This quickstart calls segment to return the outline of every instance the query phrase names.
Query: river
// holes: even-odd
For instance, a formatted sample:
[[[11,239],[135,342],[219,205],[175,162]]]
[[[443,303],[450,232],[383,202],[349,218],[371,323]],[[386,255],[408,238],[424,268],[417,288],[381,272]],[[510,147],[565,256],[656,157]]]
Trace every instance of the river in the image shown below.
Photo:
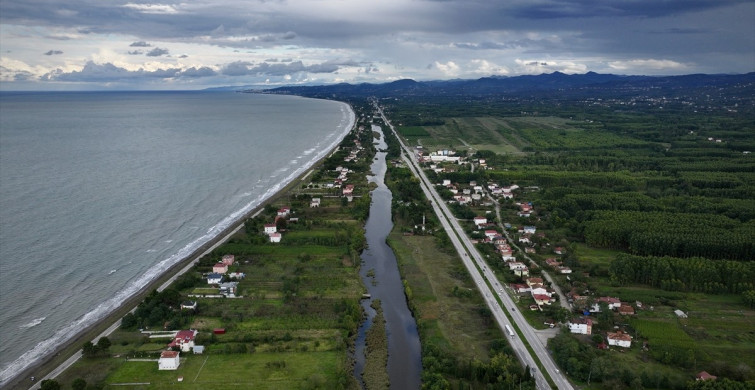
[[[371,193],[371,205],[368,219],[365,226],[365,233],[368,247],[361,255],[362,262],[360,274],[371,298],[362,301],[368,319],[360,326],[355,348],[355,374],[360,381],[364,363],[364,341],[366,332],[372,324],[375,312],[370,306],[373,299],[380,299],[386,323],[386,330],[388,342],[388,372],[391,389],[419,389],[421,384],[421,350],[416,322],[408,307],[395,254],[385,241],[393,226],[391,212],[392,194],[384,182],[387,167],[385,159],[387,146],[381,127],[373,125],[372,130],[381,134],[376,146],[378,150],[371,166],[372,175],[367,179],[378,186]],[[374,276],[367,275],[370,270],[374,271]]]

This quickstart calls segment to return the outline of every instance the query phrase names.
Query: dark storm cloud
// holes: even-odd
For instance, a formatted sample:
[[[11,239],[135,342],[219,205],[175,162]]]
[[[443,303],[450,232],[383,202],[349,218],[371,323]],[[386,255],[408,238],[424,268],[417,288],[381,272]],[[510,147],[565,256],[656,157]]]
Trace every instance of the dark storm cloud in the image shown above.
[[[619,0],[610,1],[598,0],[551,0],[542,2],[525,1],[511,7],[514,16],[531,19],[578,18],[605,17],[662,17],[706,10],[738,3],[744,3],[748,0],[663,0],[653,1]]]
[[[63,51],[57,50],[50,50],[46,52],[43,54],[49,56],[54,55],[58,55],[63,54]]]
[[[154,48],[146,53],[146,56],[152,57],[156,57],[166,55],[170,54],[169,53],[168,49],[160,48]]]

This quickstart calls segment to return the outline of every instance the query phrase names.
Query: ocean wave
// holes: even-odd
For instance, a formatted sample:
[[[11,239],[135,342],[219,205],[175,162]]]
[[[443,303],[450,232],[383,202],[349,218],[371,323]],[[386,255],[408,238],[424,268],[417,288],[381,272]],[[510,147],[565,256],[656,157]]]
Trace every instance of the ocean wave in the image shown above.
[[[28,323],[24,324],[19,326],[19,328],[24,329],[33,327],[38,325],[42,323],[46,318],[47,317],[41,317],[34,319]]]
[[[83,329],[95,323],[118,308],[121,304],[168,270],[189,256],[200,247],[219,235],[230,226],[291,182],[298,176],[314,165],[316,161],[323,157],[345,137],[354,125],[355,121],[355,114],[346,103],[340,103],[342,115],[347,117],[348,124],[342,128],[340,134],[328,145],[317,153],[308,161],[289,173],[284,179],[269,187],[267,191],[228,216],[212,227],[205,234],[186,245],[174,254],[151,267],[126,288],[118,292],[112,297],[81,317],[55,332],[52,336],[40,342],[17,359],[0,370],[0,386],[17,375],[25,368],[52,352],[63,342],[71,339]],[[30,322],[29,327],[38,325],[46,318],[40,318]],[[315,150],[306,153],[312,155]]]

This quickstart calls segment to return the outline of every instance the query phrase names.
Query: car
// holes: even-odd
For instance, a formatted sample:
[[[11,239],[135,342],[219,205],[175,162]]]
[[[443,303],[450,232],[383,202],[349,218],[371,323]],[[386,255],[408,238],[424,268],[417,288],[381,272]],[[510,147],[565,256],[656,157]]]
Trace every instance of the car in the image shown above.
[[[515,307],[512,307],[512,311],[516,311]]]

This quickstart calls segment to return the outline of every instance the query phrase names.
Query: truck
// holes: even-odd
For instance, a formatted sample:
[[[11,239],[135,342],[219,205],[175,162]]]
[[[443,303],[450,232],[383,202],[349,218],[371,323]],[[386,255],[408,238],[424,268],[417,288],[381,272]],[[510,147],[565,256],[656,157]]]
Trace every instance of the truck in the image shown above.
[[[509,325],[505,325],[505,328],[509,336],[513,339],[514,337],[514,333]]]

